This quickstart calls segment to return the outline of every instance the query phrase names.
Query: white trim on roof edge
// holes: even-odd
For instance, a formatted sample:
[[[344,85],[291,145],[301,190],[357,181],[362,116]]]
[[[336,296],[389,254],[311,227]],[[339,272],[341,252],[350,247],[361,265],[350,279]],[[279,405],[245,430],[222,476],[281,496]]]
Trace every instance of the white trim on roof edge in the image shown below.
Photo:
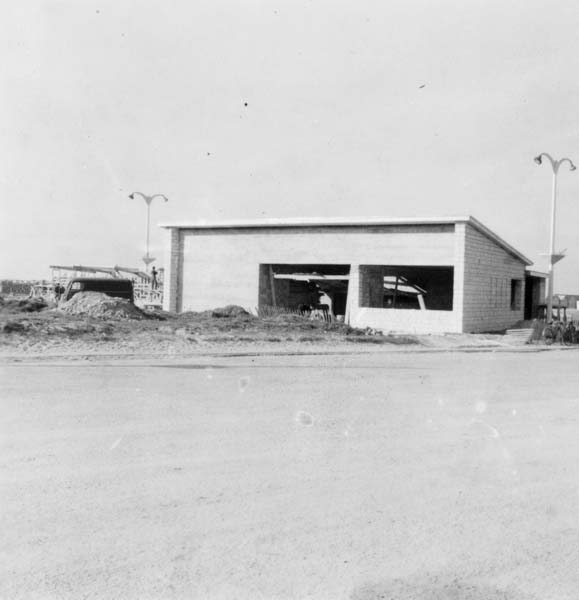
[[[449,224],[469,221],[470,217],[459,216],[454,217],[408,218],[368,217],[308,217],[286,218],[268,218],[256,220],[246,220],[210,221],[200,220],[195,222],[173,223],[163,223],[158,226],[165,228],[199,229],[214,228],[254,228],[269,227],[330,226],[349,226],[404,224]]]
[[[366,218],[327,217],[273,218],[254,220],[233,220],[216,222],[204,221],[177,223],[161,223],[159,227],[169,229],[242,229],[265,228],[306,227],[325,227],[387,225],[428,225],[466,223],[472,226],[528,266],[533,265],[533,262],[472,216],[457,216],[453,217],[403,218],[368,217]]]

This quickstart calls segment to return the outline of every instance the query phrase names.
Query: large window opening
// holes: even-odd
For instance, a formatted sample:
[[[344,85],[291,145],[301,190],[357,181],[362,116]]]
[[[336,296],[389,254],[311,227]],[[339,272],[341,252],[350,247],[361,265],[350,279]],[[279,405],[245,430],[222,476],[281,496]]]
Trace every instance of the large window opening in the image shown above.
[[[347,297],[350,269],[350,265],[306,264],[260,264],[259,308],[264,309],[268,307],[284,310],[306,312],[313,310],[320,306],[328,307],[328,312],[331,317],[343,318],[346,312]]]
[[[452,311],[453,307],[454,267],[400,266],[386,266],[364,265],[360,267],[360,307],[393,309],[440,310]]]

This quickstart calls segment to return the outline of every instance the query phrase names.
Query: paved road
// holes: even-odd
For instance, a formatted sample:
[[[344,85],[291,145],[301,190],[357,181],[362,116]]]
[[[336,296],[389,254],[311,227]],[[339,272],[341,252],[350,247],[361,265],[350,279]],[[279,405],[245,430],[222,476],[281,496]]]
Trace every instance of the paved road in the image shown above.
[[[387,354],[362,356],[205,359],[192,363],[21,365],[1,366],[0,483],[0,598],[11,599],[277,598],[487,600],[576,599],[579,586],[579,382],[577,351],[528,354]]]

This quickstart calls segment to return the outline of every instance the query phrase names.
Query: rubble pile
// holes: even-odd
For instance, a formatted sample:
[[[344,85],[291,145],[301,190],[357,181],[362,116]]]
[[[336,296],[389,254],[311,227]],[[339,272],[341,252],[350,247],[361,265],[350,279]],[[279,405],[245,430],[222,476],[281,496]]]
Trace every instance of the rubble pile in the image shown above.
[[[216,318],[229,318],[243,316],[251,314],[244,309],[240,306],[234,305],[226,305],[228,306],[213,309],[211,315]]]
[[[13,298],[5,299],[0,296],[0,306],[4,312],[24,313],[40,311],[47,308],[48,304],[43,298],[35,298],[17,299]]]
[[[122,320],[142,320],[150,318],[148,314],[141,310],[128,300],[120,298],[111,297],[99,292],[79,292],[69,300],[60,304],[58,309],[67,314],[85,315],[91,317],[103,319]]]

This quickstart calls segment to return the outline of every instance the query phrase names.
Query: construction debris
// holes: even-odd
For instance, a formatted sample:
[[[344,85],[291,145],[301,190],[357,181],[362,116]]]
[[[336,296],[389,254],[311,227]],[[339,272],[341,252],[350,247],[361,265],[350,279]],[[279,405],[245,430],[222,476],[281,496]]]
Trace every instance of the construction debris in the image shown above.
[[[102,319],[123,320],[127,319],[136,320],[151,319],[152,315],[140,309],[128,300],[115,297],[111,297],[99,292],[81,292],[76,294],[69,300],[60,304],[58,309],[67,314],[79,314]]]
[[[25,312],[36,312],[45,309],[48,305],[46,301],[42,298],[18,299],[4,299],[0,296],[0,303],[3,311],[8,312],[20,313]]]
[[[216,318],[225,318],[238,317],[242,315],[249,315],[248,311],[240,306],[234,305],[228,305],[224,307],[217,308],[212,311],[212,316]]]

